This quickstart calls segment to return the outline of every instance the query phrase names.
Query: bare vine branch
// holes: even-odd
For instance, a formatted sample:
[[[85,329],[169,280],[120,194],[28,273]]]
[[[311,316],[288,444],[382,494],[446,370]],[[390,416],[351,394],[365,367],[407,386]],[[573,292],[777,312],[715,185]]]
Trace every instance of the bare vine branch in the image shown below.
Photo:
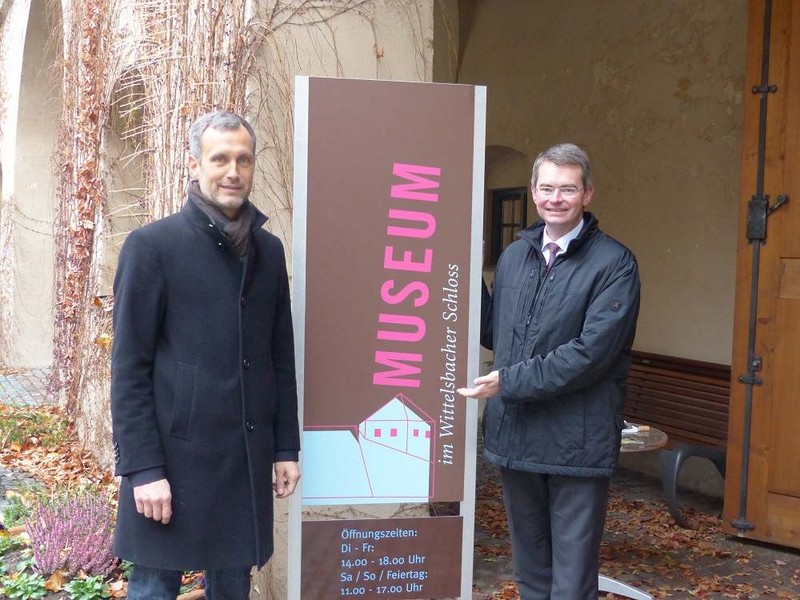
[[[252,199],[271,216],[271,227],[287,242],[291,236],[293,168],[293,75],[314,69],[319,74],[346,75],[336,32],[337,19],[347,14],[362,20],[374,38],[376,77],[382,60],[375,6],[390,7],[405,19],[418,53],[417,68],[426,69],[418,3],[405,0],[124,0],[85,0],[70,3],[65,25],[62,98],[64,111],[58,145],[57,294],[54,380],[69,411],[81,410],[78,398],[90,387],[97,393],[97,381],[107,381],[111,322],[108,314],[110,283],[117,251],[127,232],[143,223],[176,212],[183,203],[188,176],[186,164],[188,126],[198,115],[213,109],[228,110],[250,116],[259,132],[260,179]]]

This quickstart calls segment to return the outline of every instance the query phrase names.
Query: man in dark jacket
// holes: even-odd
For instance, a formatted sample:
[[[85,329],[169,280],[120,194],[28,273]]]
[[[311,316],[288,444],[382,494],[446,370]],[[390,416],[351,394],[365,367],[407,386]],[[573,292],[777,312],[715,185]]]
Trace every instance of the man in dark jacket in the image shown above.
[[[254,175],[255,135],[249,123],[232,113],[216,112],[202,116],[191,126],[188,164],[192,179],[183,210],[130,233],[121,252],[114,287],[115,296],[111,394],[116,475],[121,476],[115,552],[135,564],[128,587],[128,600],[174,599],[179,591],[182,570],[206,570],[206,599],[248,599],[250,567],[264,565],[273,552],[272,525],[273,493],[282,499],[293,493],[300,475],[298,465],[299,441],[292,322],[284,252],[279,239],[262,229],[267,218],[248,201]]]
[[[593,197],[590,163],[584,151],[569,143],[548,148],[534,162],[531,186],[533,200],[541,221],[524,231],[503,253],[497,265],[493,298],[484,287],[482,343],[494,351],[495,370],[475,380],[475,387],[459,390],[464,396],[488,399],[483,419],[486,460],[501,467],[518,586],[522,600],[593,600],[597,598],[599,550],[604,524],[610,478],[618,459],[623,421],[621,414],[639,304],[639,278],[636,260],[629,250],[599,230],[596,218],[584,210]]]

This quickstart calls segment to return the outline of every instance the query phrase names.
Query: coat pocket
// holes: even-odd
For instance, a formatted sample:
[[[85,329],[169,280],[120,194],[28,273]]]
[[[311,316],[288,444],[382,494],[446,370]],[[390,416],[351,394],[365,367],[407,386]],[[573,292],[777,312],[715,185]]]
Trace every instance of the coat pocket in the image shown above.
[[[511,425],[508,413],[510,408],[498,397],[493,397],[488,400],[484,412],[482,423],[483,434],[485,447],[488,451],[501,456],[508,456],[510,452],[510,443],[511,433],[509,430]]]
[[[175,399],[171,424],[170,429],[170,434],[181,439],[188,439],[190,430],[192,412],[194,401],[197,367],[181,363],[178,363],[175,391]]]

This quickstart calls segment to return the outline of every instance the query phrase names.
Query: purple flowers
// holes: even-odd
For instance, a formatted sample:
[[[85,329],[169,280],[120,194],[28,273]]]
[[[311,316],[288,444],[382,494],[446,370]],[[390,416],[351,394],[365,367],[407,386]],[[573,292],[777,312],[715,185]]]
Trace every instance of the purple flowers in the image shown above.
[[[103,499],[80,495],[39,504],[26,523],[26,529],[30,538],[36,570],[42,573],[49,574],[61,569],[71,578],[82,571],[89,575],[107,575],[117,563],[112,551],[112,510]]]

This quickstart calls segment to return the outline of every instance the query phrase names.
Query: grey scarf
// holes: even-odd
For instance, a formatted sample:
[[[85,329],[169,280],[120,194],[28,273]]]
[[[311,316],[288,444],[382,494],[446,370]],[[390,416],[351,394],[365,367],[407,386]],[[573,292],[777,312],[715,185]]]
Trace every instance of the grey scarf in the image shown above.
[[[243,256],[247,253],[253,221],[255,209],[246,198],[235,219],[230,219],[224,214],[207,198],[203,195],[197,181],[193,180],[189,185],[187,193],[190,200],[194,202],[224,234],[238,256]]]

